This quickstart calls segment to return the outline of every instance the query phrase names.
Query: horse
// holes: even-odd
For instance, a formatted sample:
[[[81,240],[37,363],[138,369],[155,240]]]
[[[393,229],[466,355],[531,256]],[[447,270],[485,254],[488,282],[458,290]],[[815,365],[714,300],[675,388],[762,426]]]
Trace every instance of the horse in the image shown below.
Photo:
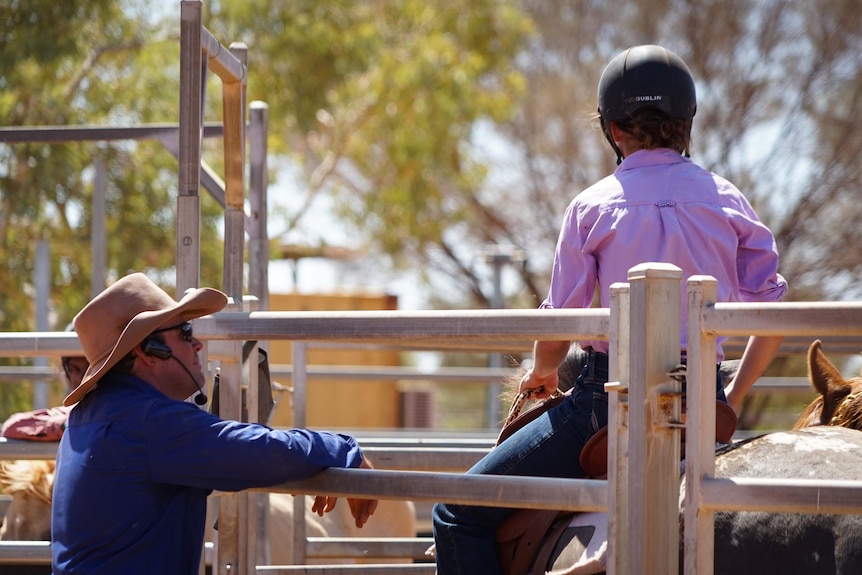
[[[53,460],[13,460],[0,462],[0,490],[12,497],[0,530],[0,540],[13,541],[31,541],[50,540],[51,502],[55,465]]]
[[[715,512],[714,569],[716,574],[780,573],[805,575],[862,573],[862,516],[842,514],[834,515],[755,512]],[[717,454],[715,472],[717,477],[826,479],[831,480],[862,480],[862,434],[857,430],[839,426],[814,426],[789,431],[775,432],[729,446]],[[680,497],[684,497],[685,483],[683,479]]]
[[[861,480],[862,474],[862,377],[844,379],[823,352],[821,341],[815,340],[808,350],[808,376],[810,384],[820,394],[802,412],[792,430],[770,433],[724,446],[716,450],[715,477],[843,479]],[[848,574],[862,572],[862,516],[749,512],[715,513],[714,574],[740,575],[770,573],[789,575]],[[587,575],[605,573],[607,516],[603,513],[579,513],[572,516],[561,516],[537,546],[536,558],[545,551],[540,564],[531,564],[527,572],[554,575]],[[685,478],[680,479],[680,562],[682,566]],[[562,379],[578,372],[569,364],[560,371],[560,388],[569,387],[574,382]],[[736,364],[722,370],[723,379],[731,378]],[[580,361],[576,350],[568,356],[566,363]]]
[[[0,462],[0,489],[12,497],[0,531],[0,540],[15,541],[50,541],[51,501],[55,464],[55,460],[16,460]],[[345,500],[340,500],[332,511],[321,517],[311,511],[312,498],[308,497],[306,508],[306,536],[311,537],[384,537],[411,538],[417,536],[416,514],[413,502],[398,500],[380,500],[376,511],[362,528],[357,527]],[[295,563],[292,546],[285,543],[292,540],[293,526],[293,496],[285,493],[269,493],[269,551],[271,564],[287,565]],[[374,560],[363,558],[327,559],[308,559],[309,564],[411,562],[411,559]],[[207,541],[217,540],[213,527],[215,523],[214,503],[216,498],[211,496],[207,521]]]
[[[790,432],[774,432],[728,447],[716,454],[716,476],[758,478],[793,478],[847,480],[862,480],[862,377],[844,378],[823,352],[821,340],[815,340],[808,349],[808,380],[819,395],[803,411]],[[736,574],[772,572],[813,575],[820,573],[845,574],[862,572],[862,517],[854,515],[801,514],[753,512],[716,512],[715,517],[715,572]]]
[[[398,500],[379,500],[377,510],[362,528],[357,527],[345,499],[340,497],[334,509],[322,517],[311,511],[312,497],[306,497],[305,515],[306,537],[357,537],[380,538],[412,538],[417,536],[416,514],[413,502]],[[295,556],[292,541],[294,526],[294,496],[286,493],[268,493],[268,520],[269,562],[274,565],[295,565]],[[399,563],[412,562],[412,559],[344,558],[306,558],[306,565],[336,564],[389,563]],[[207,523],[207,541],[217,541],[217,530],[213,529],[215,513],[214,497],[209,499]]]

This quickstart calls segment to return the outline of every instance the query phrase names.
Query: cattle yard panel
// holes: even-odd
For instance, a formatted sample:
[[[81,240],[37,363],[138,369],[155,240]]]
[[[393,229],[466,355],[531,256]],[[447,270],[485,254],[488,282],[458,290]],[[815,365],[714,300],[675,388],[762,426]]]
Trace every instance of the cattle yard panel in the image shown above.
[[[623,348],[633,333],[653,333],[644,330],[625,332],[625,327],[635,321],[620,309],[605,310],[554,310],[515,312],[511,310],[411,312],[340,312],[337,317],[324,313],[299,314],[292,312],[225,312],[199,319],[195,330],[208,345],[210,361],[219,362],[218,347],[228,338],[315,338],[326,341],[355,338],[355,334],[371,326],[365,340],[385,341],[438,339],[448,331],[466,344],[485,338],[512,338],[512,325],[536,338],[579,338],[587,333],[609,338],[617,348]],[[607,492],[619,493],[619,487],[597,480],[558,480],[546,478],[470,477],[455,473],[385,470],[331,470],[307,480],[275,486],[271,491],[384,497],[435,501],[452,500],[493,505],[569,509],[603,509],[607,504]],[[798,502],[806,512],[817,506],[810,502],[819,497],[820,509],[827,512],[862,513],[859,482],[762,481],[712,479],[707,475],[700,490],[700,511],[712,512],[727,506],[736,509],[749,504],[760,509],[789,510],[788,500]],[[840,303],[810,306],[806,304],[763,304],[741,308],[738,304],[712,304],[706,296],[689,311],[697,332],[713,338],[725,328],[709,327],[711,322],[726,324],[720,318],[726,307],[746,327],[732,329],[757,334],[775,334],[771,322],[786,314],[794,317],[794,324],[780,322],[790,335],[803,335],[820,329],[824,315],[831,317],[829,332],[834,338],[858,335],[862,317],[862,304]],[[60,355],[75,347],[67,334],[2,334],[0,347],[13,349],[8,355]],[[615,352],[612,362],[617,386],[609,384],[610,389],[624,390],[631,381],[631,358]],[[701,349],[689,344],[688,357],[690,373],[698,373],[698,365],[711,364],[713,360],[699,358],[713,351],[708,343]],[[689,402],[697,406],[696,386],[689,386]],[[617,428],[618,437],[628,440],[627,425]],[[630,517],[618,515],[618,527],[626,524]],[[47,447],[34,442],[31,449],[44,451]],[[632,450],[639,447],[629,444],[629,458],[635,460]],[[659,311],[662,304],[643,302]],[[617,470],[617,482],[628,472]],[[713,365],[704,377],[714,378]],[[626,537],[641,537],[639,533],[627,532]],[[705,458],[710,459],[713,450],[708,449]],[[503,494],[498,497],[488,497],[491,492]],[[615,302],[626,300],[617,293]],[[687,417],[698,418],[693,409]],[[687,450],[698,442],[689,440]],[[612,453],[609,461],[619,461]],[[666,478],[675,484],[677,477]],[[690,460],[688,469],[696,469]]]

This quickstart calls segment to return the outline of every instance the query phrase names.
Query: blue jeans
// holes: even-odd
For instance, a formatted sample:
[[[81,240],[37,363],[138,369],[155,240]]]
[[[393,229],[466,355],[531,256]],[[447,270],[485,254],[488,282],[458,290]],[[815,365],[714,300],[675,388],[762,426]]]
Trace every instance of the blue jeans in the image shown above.
[[[608,357],[588,350],[587,355],[570,397],[518,431],[474,465],[467,474],[484,474],[579,478],[585,475],[579,463],[580,452],[589,438],[608,423],[608,400],[603,385],[608,379]],[[437,575],[499,575],[501,571],[495,548],[495,530],[515,510],[510,508],[473,506],[438,503],[432,509],[433,534],[436,548]],[[726,402],[720,378],[717,372],[717,399]]]
[[[607,396],[602,386],[608,379],[607,355],[588,352],[586,363],[577,379],[571,396],[514,434],[473,466],[467,473],[575,478],[585,476],[578,460],[584,444],[594,433],[607,424],[608,410]],[[471,506],[437,503],[432,510],[433,532],[436,548],[437,575],[499,575],[500,569],[494,545],[496,528],[516,510],[507,508]]]

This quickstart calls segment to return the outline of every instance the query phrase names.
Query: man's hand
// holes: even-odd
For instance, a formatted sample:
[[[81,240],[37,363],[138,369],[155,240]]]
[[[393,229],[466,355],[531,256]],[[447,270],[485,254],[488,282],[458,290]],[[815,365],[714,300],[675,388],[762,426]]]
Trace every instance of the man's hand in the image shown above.
[[[360,528],[363,527],[370,517],[375,512],[378,505],[378,500],[372,499],[357,499],[348,497],[347,500],[352,516],[354,517],[356,526]],[[331,511],[335,506],[337,501],[337,497],[320,495],[315,497],[312,506],[312,511],[321,516]],[[374,469],[365,457],[360,465],[360,468]]]
[[[352,516],[354,517],[356,526],[360,528],[363,527],[370,517],[375,512],[378,505],[378,500],[374,499],[360,499],[348,498],[348,504],[350,508]],[[367,458],[363,458],[359,468],[374,469]]]
[[[312,506],[312,511],[322,517],[326,513],[330,512],[335,506],[337,501],[337,497],[331,496],[319,496],[315,496]]]

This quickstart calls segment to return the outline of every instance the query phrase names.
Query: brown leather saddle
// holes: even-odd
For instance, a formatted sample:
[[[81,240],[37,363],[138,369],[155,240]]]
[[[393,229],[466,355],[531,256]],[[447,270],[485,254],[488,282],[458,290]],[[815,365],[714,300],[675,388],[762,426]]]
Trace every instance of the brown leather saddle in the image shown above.
[[[586,478],[603,478],[607,476],[608,458],[608,429],[606,425],[592,436],[583,447],[579,457],[580,465],[586,474]],[[732,442],[732,437],[736,429],[737,421],[737,416],[734,410],[726,403],[716,400],[716,442],[727,444]],[[682,442],[684,447],[685,439],[685,428],[682,428]],[[683,422],[686,417],[683,413]]]
[[[561,536],[575,512],[529,509],[522,509],[516,511],[496,529],[495,544],[503,575],[522,575],[543,574]],[[498,445],[524,426],[563,401],[571,393],[571,389],[563,393],[556,393],[549,398],[521,412],[523,406],[529,398],[529,394],[521,393],[514,400],[505,424],[497,439]],[[586,478],[599,479],[606,477],[608,465],[608,429],[605,425],[587,441],[580,454],[579,461]],[[727,404],[716,400],[716,442],[730,443],[737,424],[736,412]],[[679,369],[670,375],[676,377],[680,375]],[[685,428],[681,440],[685,441]]]
[[[496,441],[497,446],[517,431],[563,401],[572,393],[572,388],[563,393],[557,392],[544,401],[537,403],[522,411],[523,405],[530,399],[530,394],[525,392],[516,396],[506,421]],[[608,441],[608,428],[604,426],[591,436],[582,449],[579,458],[580,464],[585,473],[585,478],[604,478],[607,473]],[[726,403],[717,400],[715,408],[716,442],[730,444],[737,425],[737,416],[734,410]],[[675,370],[668,375],[679,378],[681,370]],[[683,423],[685,420],[685,397],[683,397]],[[682,431],[683,446],[685,441],[685,427]]]

